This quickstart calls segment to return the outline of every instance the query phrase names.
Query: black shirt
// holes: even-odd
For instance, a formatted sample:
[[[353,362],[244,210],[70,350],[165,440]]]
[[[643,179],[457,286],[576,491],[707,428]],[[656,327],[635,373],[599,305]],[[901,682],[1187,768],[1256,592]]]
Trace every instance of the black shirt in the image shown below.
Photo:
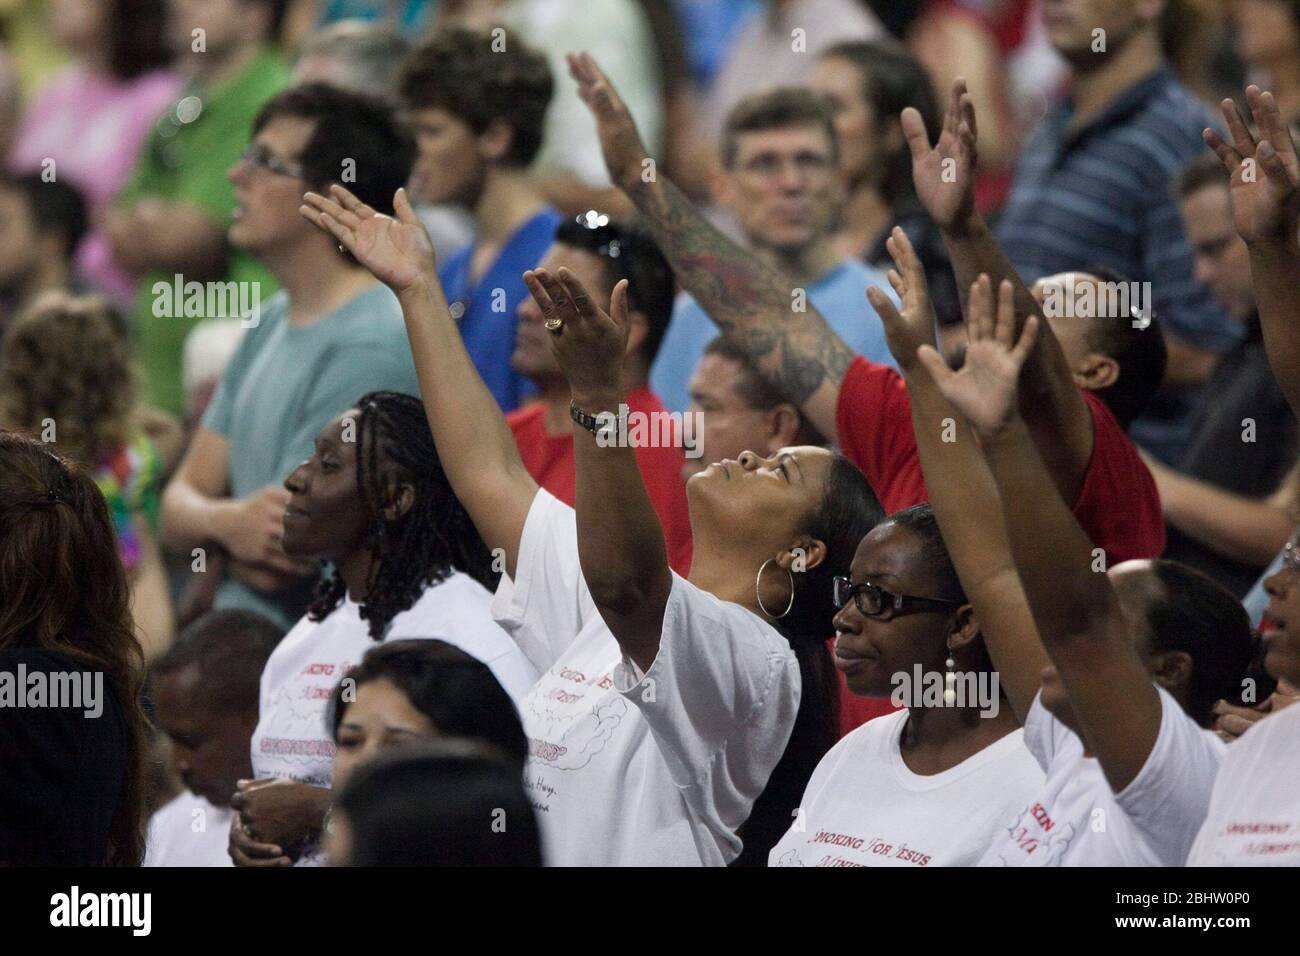
[[[128,764],[128,734],[121,707],[106,677],[100,676],[99,716],[86,716],[92,707],[84,696],[80,706],[39,706],[15,707],[10,693],[24,694],[24,686],[17,686],[21,675],[44,674],[48,687],[56,686],[48,679],[54,674],[94,675],[88,667],[46,650],[19,647],[0,650],[0,769],[0,865],[101,865],[106,861],[111,824],[123,793]]]
[[[1251,319],[1246,339],[1218,360],[1191,418],[1190,441],[1176,467],[1184,474],[1245,497],[1264,498],[1272,494],[1295,461],[1297,450],[1297,423],[1269,367],[1258,319]],[[1246,595],[1264,568],[1229,559],[1169,526],[1164,556],[1204,571],[1239,597]],[[1249,437],[1247,419],[1254,423],[1253,441],[1245,440]]]

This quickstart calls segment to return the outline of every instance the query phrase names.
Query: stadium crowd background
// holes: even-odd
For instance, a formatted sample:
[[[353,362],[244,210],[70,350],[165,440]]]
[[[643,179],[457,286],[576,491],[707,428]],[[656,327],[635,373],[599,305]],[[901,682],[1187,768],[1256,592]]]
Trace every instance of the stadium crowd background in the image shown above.
[[[0,0],[0,712],[0,863],[148,865],[1139,865],[1300,864],[1300,652],[1298,399],[1300,395],[1296,132],[1300,119],[1300,1],[1265,0]],[[71,673],[104,680],[104,710],[16,700]],[[597,434],[602,413],[650,422],[670,439],[614,449]]]

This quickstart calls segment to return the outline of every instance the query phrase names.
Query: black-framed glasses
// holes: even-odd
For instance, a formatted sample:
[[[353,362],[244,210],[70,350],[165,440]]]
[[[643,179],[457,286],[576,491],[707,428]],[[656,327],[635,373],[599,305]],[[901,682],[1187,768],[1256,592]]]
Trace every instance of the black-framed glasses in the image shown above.
[[[961,606],[959,602],[949,600],[898,594],[887,590],[869,582],[853,584],[848,577],[836,576],[833,580],[833,602],[836,609],[842,609],[852,600],[859,612],[868,617],[889,619],[900,614],[923,611],[937,611]]]
[[[303,169],[300,164],[293,164],[279,159],[263,147],[256,144],[251,144],[240,157],[242,162],[254,167],[268,171],[276,175],[298,179],[302,179]]]

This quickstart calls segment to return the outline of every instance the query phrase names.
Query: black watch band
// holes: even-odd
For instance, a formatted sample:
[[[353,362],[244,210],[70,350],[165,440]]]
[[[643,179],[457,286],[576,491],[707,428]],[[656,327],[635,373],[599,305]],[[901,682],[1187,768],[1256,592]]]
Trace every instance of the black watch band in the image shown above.
[[[574,422],[595,435],[600,435],[601,431],[614,425],[617,421],[617,417],[614,413],[606,412],[594,415],[581,409],[571,399],[570,408],[570,417]]]

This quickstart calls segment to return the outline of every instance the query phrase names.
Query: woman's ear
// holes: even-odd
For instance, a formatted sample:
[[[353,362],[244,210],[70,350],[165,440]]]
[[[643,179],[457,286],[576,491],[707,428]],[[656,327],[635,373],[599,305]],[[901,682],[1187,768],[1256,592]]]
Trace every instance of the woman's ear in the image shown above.
[[[973,608],[972,604],[963,604],[953,613],[950,631],[947,642],[947,646],[950,654],[955,654],[968,648],[981,637],[980,627]]]
[[[383,511],[384,520],[389,522],[397,520],[407,514],[415,502],[415,494],[414,487],[409,484],[401,484],[396,487],[392,496]]]
[[[777,562],[781,567],[794,573],[811,570],[817,567],[826,559],[827,551],[825,544],[817,539],[803,538],[789,549],[782,552],[777,558]]]

